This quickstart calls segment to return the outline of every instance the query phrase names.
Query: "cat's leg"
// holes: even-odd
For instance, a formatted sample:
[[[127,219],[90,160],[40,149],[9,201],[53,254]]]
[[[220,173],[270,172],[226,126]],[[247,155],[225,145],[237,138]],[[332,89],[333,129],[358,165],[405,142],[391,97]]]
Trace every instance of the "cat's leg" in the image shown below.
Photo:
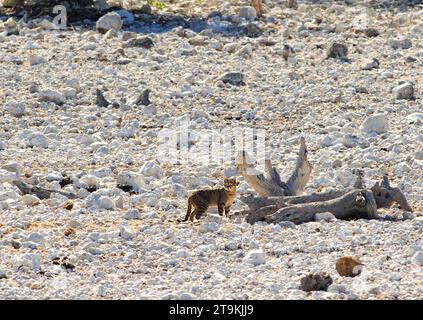
[[[229,205],[225,207],[225,213],[226,217],[230,218],[229,217],[231,205]]]
[[[191,216],[191,221],[194,221],[194,216],[198,221],[202,215],[207,211],[208,207],[208,206],[203,205],[205,206],[203,206],[196,208]]]
[[[178,222],[183,222],[187,221],[190,217],[191,216],[192,204],[190,199],[188,199],[188,205],[186,214],[184,219],[177,219]]]
[[[218,203],[218,212],[220,216],[224,216],[223,215],[225,208],[225,203]]]

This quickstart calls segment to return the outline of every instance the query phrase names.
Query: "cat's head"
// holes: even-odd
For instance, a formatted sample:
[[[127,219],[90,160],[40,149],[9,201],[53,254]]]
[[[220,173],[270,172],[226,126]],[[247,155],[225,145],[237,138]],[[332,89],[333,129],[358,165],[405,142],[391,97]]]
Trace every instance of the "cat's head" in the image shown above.
[[[239,184],[239,182],[236,177],[231,177],[229,178],[225,178],[224,181],[224,188],[228,190],[236,190],[236,188]]]

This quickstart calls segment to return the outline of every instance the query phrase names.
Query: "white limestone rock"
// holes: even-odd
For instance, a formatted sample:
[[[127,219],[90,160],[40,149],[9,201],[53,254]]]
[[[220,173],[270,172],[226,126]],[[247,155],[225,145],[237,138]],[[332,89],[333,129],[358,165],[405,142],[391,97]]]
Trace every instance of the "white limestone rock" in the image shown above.
[[[42,19],[37,25],[39,27],[44,30],[58,30],[59,28],[59,27],[50,21],[46,19]]]
[[[108,210],[113,210],[114,208],[114,204],[113,199],[107,196],[101,196],[98,201],[98,204],[99,208],[105,209]]]
[[[36,205],[40,203],[40,199],[37,196],[29,194],[25,194],[27,195],[23,195],[22,198],[23,203],[28,206],[32,206]]]
[[[65,103],[66,102],[66,98],[64,94],[60,92],[51,89],[47,89],[42,91],[38,94],[38,100],[42,102],[52,102],[58,105],[61,105]]]
[[[251,44],[249,43],[248,43],[237,51],[237,54],[240,56],[244,57],[248,57],[252,55],[253,49]]]
[[[154,177],[160,180],[163,175],[163,171],[158,164],[154,161],[148,161],[144,163],[140,170],[140,173],[145,176],[148,177]]]
[[[380,134],[388,131],[389,127],[388,124],[387,115],[385,114],[378,114],[376,115],[367,117],[363,123],[361,127],[361,130],[368,133],[373,132]]]
[[[162,187],[163,191],[163,196],[168,197],[175,198],[173,197],[179,198],[183,198],[187,196],[188,194],[185,188],[182,184],[176,183],[172,183]]]
[[[188,292],[184,292],[182,293],[181,293],[179,297],[181,301],[182,300],[197,300],[197,297],[193,294]]]
[[[127,211],[124,217],[127,220],[134,220],[139,219],[141,218],[140,211],[137,209],[131,209]]]
[[[17,269],[22,266],[25,266],[29,268],[33,271],[36,272],[40,270],[41,266],[41,259],[39,255],[40,254],[32,253],[27,253],[29,254],[24,254],[21,259],[18,263],[17,265]]]
[[[414,87],[412,82],[406,82],[396,87],[392,90],[393,96],[394,94],[395,99],[400,100],[410,100],[414,99]]]
[[[409,114],[406,118],[409,123],[416,124],[423,124],[423,113],[421,113],[416,112],[416,113]]]
[[[36,232],[32,232],[28,237],[27,240],[33,242],[40,244],[43,244],[46,240],[44,236],[40,233]]]
[[[25,113],[25,108],[24,104],[14,101],[12,101],[5,104],[4,104],[3,108],[4,112],[11,114],[12,116],[19,117],[23,116]]]
[[[16,35],[20,34],[19,33],[19,30],[20,28],[18,24],[14,18],[9,18],[4,24],[6,32],[5,32],[7,36]]]
[[[99,255],[103,254],[103,250],[95,243],[93,242],[91,243],[90,243],[84,247],[84,250],[90,254],[96,256],[94,255]]]
[[[62,93],[65,95],[66,99],[72,99],[76,97],[77,95],[77,90],[74,88],[65,88]]]
[[[94,175],[88,174],[80,178],[79,181],[85,185],[85,187],[94,188],[98,188],[100,183],[98,178]]]
[[[423,246],[415,244],[416,245],[411,245],[408,250],[408,256],[412,256],[418,252],[423,252]]]
[[[253,249],[255,250],[250,250],[246,255],[244,259],[244,262],[255,266],[263,264],[267,263],[266,262],[266,253],[261,250],[257,249]]]
[[[328,292],[339,293],[343,293],[345,294],[347,290],[346,291],[346,286],[342,284],[333,284],[329,286],[327,290]]]
[[[113,189],[103,188],[89,194],[86,198],[84,202],[85,202],[85,207],[87,208],[94,209],[98,209],[113,210],[115,207],[114,197],[118,196],[120,191],[119,189]]]
[[[230,53],[232,53],[236,52],[238,48],[238,44],[234,43],[228,43],[223,46],[223,51]]]
[[[378,59],[374,58],[370,61],[368,61],[364,63],[361,67],[361,70],[370,70],[379,68],[380,63],[379,63]]]
[[[26,146],[29,147],[37,147],[47,149],[49,146],[49,139],[43,134],[39,132],[34,132],[30,134],[29,134],[26,140]]]
[[[70,79],[66,79],[65,83],[67,87],[75,89],[78,92],[80,92],[81,88],[80,81],[76,78],[68,78]]]
[[[141,174],[133,172],[123,170],[118,174],[117,179],[117,184],[120,185],[129,186],[133,188],[135,192],[139,192],[141,189],[146,188],[146,183],[144,178]]]
[[[325,221],[329,222],[331,221],[335,221],[337,220],[335,216],[332,213],[328,212],[325,212],[321,213],[316,213],[314,219],[316,222]]]
[[[135,236],[134,231],[130,228],[127,226],[122,226],[120,230],[119,236],[126,240],[130,240],[134,238]]]
[[[30,66],[33,66],[46,63],[47,61],[44,57],[34,54],[30,54],[28,60]]]
[[[19,177],[21,174],[20,165],[17,163],[12,162],[1,165],[0,170],[4,170],[12,173],[15,174],[16,178],[20,178]]]
[[[281,221],[283,222],[279,222],[278,224],[281,228],[286,229],[295,229],[297,227],[294,222],[288,221]]]
[[[206,222],[202,222],[199,227],[199,231],[200,233],[215,232],[219,229],[219,224],[215,222],[208,222],[204,221]]]
[[[118,13],[114,12],[109,12],[100,18],[96,23],[96,28],[98,32],[103,33],[103,34],[112,29],[116,31],[120,31],[122,27],[123,23],[121,17]]]
[[[414,264],[421,266],[423,266],[423,251],[419,251],[417,252],[413,255],[412,259],[411,259]]]
[[[51,182],[52,181],[60,181],[64,178],[62,174],[60,172],[56,171],[51,171],[53,172],[49,172],[46,176],[46,180]]]

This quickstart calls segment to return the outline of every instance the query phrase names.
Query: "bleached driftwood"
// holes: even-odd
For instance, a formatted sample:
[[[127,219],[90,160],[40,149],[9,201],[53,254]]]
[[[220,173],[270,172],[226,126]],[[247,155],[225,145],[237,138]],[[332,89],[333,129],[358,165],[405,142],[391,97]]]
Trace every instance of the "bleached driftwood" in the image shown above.
[[[405,196],[400,189],[391,187],[387,176],[384,176],[381,185],[378,181],[371,189],[366,189],[360,175],[359,177],[360,183],[356,182],[353,188],[348,188],[340,190],[335,190],[324,193],[316,193],[308,195],[284,197],[265,197],[247,196],[241,197],[241,201],[248,205],[250,210],[247,219],[250,223],[265,219],[269,221],[266,217],[274,215],[277,211],[280,214],[284,212],[298,211],[298,214],[304,214],[301,222],[310,221],[316,213],[327,212],[332,212],[338,219],[355,218],[367,218],[369,219],[378,217],[373,211],[372,206],[363,208],[361,207],[351,206],[352,194],[357,194],[361,192],[366,199],[371,202],[370,198],[374,199],[376,209],[383,208],[389,208],[392,204],[397,203],[403,210],[412,212],[413,210],[407,201]],[[292,215],[286,219],[292,221],[289,219],[299,220]],[[350,197],[346,197],[349,193]]]
[[[283,221],[290,221],[297,224],[305,222],[313,221],[316,213],[329,212],[333,214],[339,219],[356,218],[366,218],[368,219],[377,218],[377,207],[375,199],[371,191],[364,189],[357,189],[349,192],[338,198],[324,201],[303,203],[301,204],[291,204],[279,209],[275,212],[268,215],[268,211],[260,210],[249,214],[247,218],[248,222],[253,223],[260,220],[264,220],[271,223],[277,223]]]
[[[399,188],[395,187],[391,187],[388,177],[385,175],[381,184],[377,182],[371,189],[375,197],[378,208],[389,208],[393,203],[397,203],[400,207],[402,209],[406,211],[413,212],[412,207],[408,203],[407,199],[403,193]]]
[[[237,167],[245,180],[260,196],[241,196],[241,201],[248,205],[247,221],[251,223],[262,220],[270,222],[290,221],[296,223],[307,222],[313,220],[316,213],[330,212],[340,219],[357,218],[365,218],[369,219],[378,218],[377,209],[382,208],[388,208],[396,202],[403,210],[412,212],[412,208],[408,203],[405,196],[399,188],[391,187],[387,176],[384,176],[381,183],[377,182],[373,187],[367,189],[363,180],[364,172],[356,169],[352,171],[357,177],[353,187],[349,188],[333,190],[328,192],[305,195],[299,195],[304,189],[310,177],[311,167],[307,159],[307,151],[304,139],[301,139],[301,145],[296,168],[290,179],[285,183],[281,182],[279,175],[276,169],[270,165],[270,162],[266,163],[265,175],[254,171],[254,167],[246,161],[245,154],[242,163]]]
[[[280,176],[276,168],[272,166],[270,160],[266,160],[265,165],[265,175],[256,171],[253,164],[248,161],[246,153],[243,152],[241,161],[237,165],[238,172],[243,176],[245,180],[261,197],[278,196],[293,196],[301,194],[304,190],[310,178],[312,167],[307,158],[307,148],[305,143],[305,139],[301,136],[300,143],[300,147],[296,167],[290,178],[286,183],[281,181]]]

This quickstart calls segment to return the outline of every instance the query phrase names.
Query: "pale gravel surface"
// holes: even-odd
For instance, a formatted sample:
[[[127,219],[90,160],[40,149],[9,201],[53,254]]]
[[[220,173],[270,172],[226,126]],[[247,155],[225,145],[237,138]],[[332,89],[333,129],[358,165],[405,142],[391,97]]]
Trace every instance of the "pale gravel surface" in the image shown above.
[[[366,9],[360,6],[333,5],[328,8],[300,1],[299,10],[286,9],[278,1],[268,1],[267,22],[257,23],[265,30],[261,37],[229,36],[215,32],[188,33],[188,38],[182,38],[174,31],[149,33],[150,28],[135,23],[129,29],[141,31],[154,40],[152,49],[124,48],[125,57],[119,53],[122,41],[119,37],[108,38],[92,30],[54,32],[23,28],[18,36],[0,37],[0,166],[17,162],[22,177],[31,182],[57,189],[61,173],[82,179],[64,188],[85,197],[74,201],[72,210],[63,209],[66,198],[57,195],[34,206],[26,205],[16,189],[6,182],[7,171],[0,172],[0,299],[174,299],[423,299],[422,237],[423,225],[423,113],[422,109],[423,53],[423,9],[418,7],[374,11],[371,20],[353,20]],[[393,184],[403,190],[415,211],[415,219],[396,222],[363,220],[308,223],[289,228],[261,223],[251,226],[239,220],[220,219],[213,215],[193,224],[176,224],[175,219],[185,213],[188,190],[218,184],[224,173],[233,172],[234,162],[232,158],[221,165],[208,165],[201,156],[188,165],[165,164],[157,149],[159,131],[163,128],[175,129],[187,114],[191,119],[190,129],[207,129],[236,127],[264,129],[267,137],[267,151],[283,178],[287,178],[294,167],[300,134],[305,136],[314,170],[306,192],[311,193],[321,186],[326,190],[336,187],[347,187],[353,183],[352,168],[364,168],[369,186],[387,172]],[[298,289],[301,277],[311,272],[328,272],[338,286],[332,286],[328,292],[306,293]],[[337,257],[356,255],[364,264],[363,273],[356,278],[343,278],[334,270]],[[115,187],[120,170],[139,172],[144,180],[140,194],[131,196]],[[242,1],[227,6],[221,1],[212,1],[189,13],[204,16],[216,7],[225,15],[238,13]],[[348,45],[350,63],[326,58],[326,50],[334,40]],[[365,118],[384,113],[387,123],[380,134],[361,131]],[[396,100],[392,91],[402,80],[414,83],[415,100]],[[38,101],[39,92],[48,89],[69,94],[63,105]],[[95,106],[95,88],[102,88],[109,100],[127,100],[120,108]],[[224,84],[218,80],[226,71],[239,71],[245,74],[245,86]],[[145,88],[150,88],[153,107],[133,107],[130,102]],[[254,266],[246,262],[251,249],[265,253],[265,263]],[[85,178],[85,182],[98,184],[99,190],[87,197],[79,183],[88,174],[98,176]],[[368,25],[380,30],[380,36],[370,38],[353,30]],[[390,40],[406,38],[413,44],[409,49],[392,49]],[[290,44],[297,53],[287,64],[282,58],[283,44]],[[361,70],[361,66],[376,57],[381,65],[377,69]],[[47,61],[31,67],[27,61],[31,53]],[[139,219],[128,220],[124,217],[132,207],[140,210]],[[216,30],[226,30],[226,22],[211,19],[209,23]],[[64,257],[77,267],[72,271],[59,266]],[[383,212],[401,218],[402,212],[394,207]],[[13,100],[26,108],[22,116],[21,109],[8,107]],[[314,30],[317,15],[323,19],[319,30]],[[110,202],[112,210],[99,209],[95,204],[106,205]],[[366,87],[369,94],[357,93],[355,87]],[[71,227],[77,232],[65,237],[64,230]],[[190,46],[188,42],[193,37],[203,44]],[[32,140],[48,147],[28,147]],[[262,45],[264,38],[277,43],[270,46]],[[241,181],[240,192],[249,191],[248,186]],[[238,199],[234,210],[244,208]],[[146,161],[160,161],[149,168]],[[121,137],[131,130],[134,136]],[[407,57],[414,57],[417,61],[407,62]],[[58,257],[59,265],[52,263]]]

